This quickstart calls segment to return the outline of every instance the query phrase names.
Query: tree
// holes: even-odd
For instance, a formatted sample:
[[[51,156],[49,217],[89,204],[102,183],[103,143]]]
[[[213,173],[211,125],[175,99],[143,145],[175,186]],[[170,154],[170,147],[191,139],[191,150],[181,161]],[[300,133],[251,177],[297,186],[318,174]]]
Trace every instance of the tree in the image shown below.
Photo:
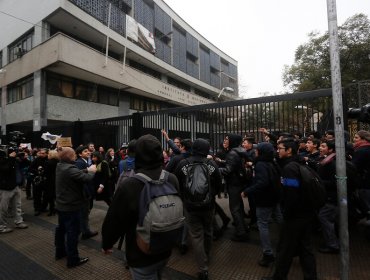
[[[283,78],[284,86],[290,87],[291,92],[312,90],[331,87],[330,55],[329,50],[329,36],[327,31],[323,36],[318,32],[310,32],[308,42],[299,46],[295,53],[295,62],[292,66],[284,65]],[[345,86],[355,80],[359,81],[369,79],[370,75],[370,22],[367,16],[363,14],[357,14],[347,19],[343,25],[338,27],[338,33],[340,54],[342,85]]]

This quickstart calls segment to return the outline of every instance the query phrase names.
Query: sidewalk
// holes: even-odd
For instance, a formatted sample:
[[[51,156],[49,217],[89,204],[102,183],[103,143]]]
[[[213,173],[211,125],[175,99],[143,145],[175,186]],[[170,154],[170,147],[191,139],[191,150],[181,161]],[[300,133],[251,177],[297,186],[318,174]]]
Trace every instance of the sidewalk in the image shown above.
[[[39,280],[60,279],[72,280],[115,279],[132,279],[121,261],[123,253],[117,250],[110,256],[103,255],[100,250],[100,242],[101,238],[99,235],[90,240],[80,241],[79,246],[80,255],[89,257],[89,262],[83,266],[71,269],[66,268],[65,260],[54,261],[54,231],[56,224],[57,216],[47,217],[46,213],[37,217],[33,216],[33,210],[32,201],[27,200],[23,196],[23,206],[25,222],[29,223],[29,229],[16,229],[10,233],[0,235],[0,280],[12,280],[35,279]],[[250,243],[236,243],[229,240],[232,233],[232,225],[230,224],[223,237],[214,243],[210,268],[210,279],[215,280],[233,279],[237,280],[244,279],[258,280],[263,276],[269,276],[272,272],[272,268],[262,268],[257,265],[257,261],[261,256],[258,231],[252,230]],[[351,265],[350,280],[361,280],[370,279],[370,242],[363,238],[359,229],[350,233],[350,259]],[[187,255],[180,255],[179,251],[174,249],[163,279],[187,280],[196,279],[197,271],[191,247]],[[340,259],[339,255],[325,255],[317,253],[316,257],[319,280],[332,280],[339,279],[340,269],[339,265]],[[107,207],[104,202],[96,202],[92,211],[90,218],[92,229],[100,231],[101,225],[106,213]],[[288,279],[293,280],[303,279],[298,259],[294,259]],[[272,225],[273,235],[273,243],[276,244],[277,234],[276,226]],[[220,199],[220,203],[226,210],[228,206],[228,199]],[[319,235],[315,237],[316,249],[321,239]]]

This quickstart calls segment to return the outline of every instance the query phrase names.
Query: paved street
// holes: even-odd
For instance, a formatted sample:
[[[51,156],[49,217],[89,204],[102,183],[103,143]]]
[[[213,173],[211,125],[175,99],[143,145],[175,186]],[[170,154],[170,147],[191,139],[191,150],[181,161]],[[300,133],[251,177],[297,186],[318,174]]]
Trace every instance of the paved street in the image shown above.
[[[33,216],[32,202],[24,199],[23,204],[25,221],[30,225],[28,229],[22,230],[16,229],[12,233],[0,235],[0,280],[47,279],[85,280],[102,279],[131,279],[129,273],[124,267],[122,261],[122,253],[116,249],[112,256],[104,256],[100,251],[100,235],[90,240],[80,241],[79,248],[81,256],[88,256],[90,259],[88,263],[80,267],[71,269],[66,268],[65,260],[54,261],[53,235],[57,217],[47,217],[46,212],[37,217]],[[250,243],[235,243],[229,240],[232,230],[231,223],[224,236],[219,240],[214,242],[210,270],[210,280],[233,279],[249,279],[258,280],[263,276],[269,275],[273,268],[262,268],[256,264],[261,255],[257,230],[252,230]],[[351,243],[351,252],[350,259],[351,265],[350,280],[361,280],[370,279],[370,242],[362,237],[360,228],[350,233]],[[174,250],[165,273],[164,280],[173,279],[184,280],[196,279],[197,270],[191,247],[187,255],[180,255],[177,249]],[[332,280],[339,279],[339,255],[324,255],[317,253],[317,265],[320,280]],[[107,209],[106,205],[101,202],[96,202],[91,215],[91,221],[92,229],[99,231]],[[298,258],[293,263],[289,276],[289,280],[302,279]],[[276,226],[272,224],[274,240],[275,245],[277,236]],[[226,210],[227,208],[227,199],[218,200]],[[315,237],[315,245],[317,249],[321,239],[319,235]]]

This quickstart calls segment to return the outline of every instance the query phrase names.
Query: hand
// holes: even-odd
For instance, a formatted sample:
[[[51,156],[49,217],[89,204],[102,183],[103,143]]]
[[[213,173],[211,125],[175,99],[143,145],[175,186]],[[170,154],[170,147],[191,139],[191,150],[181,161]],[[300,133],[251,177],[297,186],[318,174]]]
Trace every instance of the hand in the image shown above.
[[[243,192],[241,192],[241,196],[242,198],[246,198],[248,196]]]
[[[106,255],[109,255],[113,253],[113,249],[112,248],[110,249],[105,249],[107,250],[102,249],[102,253]]]
[[[168,140],[169,142],[169,138],[167,133],[165,129],[162,129],[161,131],[167,142]]]
[[[268,132],[266,128],[259,128],[259,132],[261,132],[265,134],[268,134]]]
[[[90,173],[96,173],[96,169],[97,170],[95,163],[94,165],[91,165],[91,166],[87,168],[89,174]]]
[[[104,190],[104,186],[101,184],[100,184],[98,189],[97,192],[99,194],[101,194],[103,191]]]

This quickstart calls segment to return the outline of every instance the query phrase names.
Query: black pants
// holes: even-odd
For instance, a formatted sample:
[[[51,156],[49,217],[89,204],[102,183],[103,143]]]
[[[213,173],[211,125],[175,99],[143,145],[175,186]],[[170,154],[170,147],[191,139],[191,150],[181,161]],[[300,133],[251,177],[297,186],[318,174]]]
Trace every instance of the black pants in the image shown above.
[[[47,202],[45,190],[46,185],[42,183],[40,184],[32,184],[34,204],[34,209],[36,212],[45,210],[47,207],[48,202]]]
[[[230,186],[228,187],[229,195],[229,206],[231,214],[232,215],[235,226],[235,235],[238,236],[245,236],[247,233],[247,226],[244,220],[244,206],[243,201],[241,197],[241,193],[244,187],[240,186]]]
[[[312,217],[294,218],[288,219],[284,221],[281,230],[277,250],[277,257],[275,270],[273,278],[275,280],[285,280],[287,278],[293,258],[297,255],[299,256],[304,278],[304,280],[316,280],[317,278],[316,264],[312,244],[312,227],[314,219],[314,214]]]

